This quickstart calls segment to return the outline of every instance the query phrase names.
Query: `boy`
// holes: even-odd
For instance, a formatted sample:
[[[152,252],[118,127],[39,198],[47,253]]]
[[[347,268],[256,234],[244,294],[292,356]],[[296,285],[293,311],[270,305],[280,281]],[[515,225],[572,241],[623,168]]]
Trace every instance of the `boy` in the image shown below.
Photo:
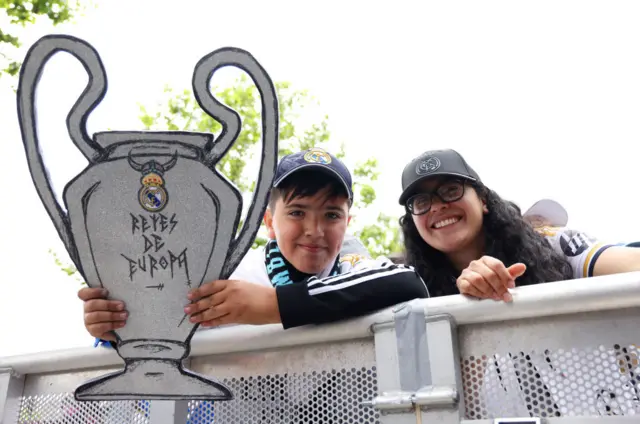
[[[340,255],[350,215],[349,211],[353,201],[351,173],[337,157],[321,149],[314,148],[286,156],[279,163],[264,221],[268,231],[269,241],[264,248],[249,251],[229,279],[205,283],[188,294],[192,303],[184,307],[191,321],[205,327],[233,324],[256,324],[281,323],[285,329],[303,325],[324,323],[366,314],[405,301],[429,296],[425,284],[412,268],[394,264],[386,258],[370,259],[358,254]],[[103,340],[115,340],[111,330],[123,327],[127,316],[122,302],[104,299],[101,289],[83,288],[78,295],[85,302],[85,326],[91,335]]]

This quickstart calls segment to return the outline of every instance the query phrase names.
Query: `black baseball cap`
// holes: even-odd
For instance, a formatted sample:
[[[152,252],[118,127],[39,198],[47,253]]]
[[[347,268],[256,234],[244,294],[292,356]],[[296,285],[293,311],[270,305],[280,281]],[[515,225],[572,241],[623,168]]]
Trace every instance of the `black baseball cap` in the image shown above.
[[[402,193],[399,199],[399,204],[404,205],[406,201],[413,193],[417,185],[424,180],[437,176],[451,176],[458,177],[475,182],[480,182],[480,178],[476,172],[470,167],[459,153],[450,149],[428,151],[415,158],[408,164],[405,167],[402,174]]]
[[[314,147],[300,152],[293,153],[282,158],[278,164],[274,181],[273,187],[277,187],[282,181],[295,172],[305,169],[312,169],[321,171],[326,173],[330,176],[339,180],[344,186],[350,200],[353,201],[352,177],[347,167],[337,157],[323,149]]]

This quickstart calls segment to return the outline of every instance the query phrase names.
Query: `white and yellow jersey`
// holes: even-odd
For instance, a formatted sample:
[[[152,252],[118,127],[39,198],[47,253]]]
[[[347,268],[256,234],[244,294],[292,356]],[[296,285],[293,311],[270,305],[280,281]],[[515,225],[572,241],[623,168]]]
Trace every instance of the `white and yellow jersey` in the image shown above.
[[[573,278],[581,278],[593,276],[593,270],[596,260],[603,251],[612,246],[611,244],[605,244],[582,232],[565,227],[557,227],[543,226],[535,228],[535,231],[544,236],[556,252],[564,256],[571,266],[573,270]]]
[[[603,252],[610,247],[617,246],[635,246],[635,243],[603,243],[583,232],[564,227],[539,226],[534,228],[535,231],[542,235],[547,239],[554,251],[564,256],[571,266],[573,270],[573,278],[579,278],[592,277],[596,261]]]

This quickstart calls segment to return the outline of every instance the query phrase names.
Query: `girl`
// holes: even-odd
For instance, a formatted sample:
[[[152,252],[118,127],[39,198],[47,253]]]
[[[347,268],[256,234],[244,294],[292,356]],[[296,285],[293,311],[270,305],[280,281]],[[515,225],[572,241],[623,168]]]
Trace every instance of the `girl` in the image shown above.
[[[482,183],[478,175],[457,152],[449,149],[427,152],[411,161],[403,170],[401,203],[407,212],[400,220],[404,236],[406,263],[413,266],[426,283],[431,297],[462,293],[478,298],[512,301],[508,289],[520,285],[526,285],[600,275],[640,270],[640,249],[601,244],[582,233],[565,228],[566,217],[553,202],[544,201],[526,212],[524,219],[517,205],[506,201]],[[562,387],[563,381],[546,350],[542,352],[514,352],[488,361],[481,377],[488,387],[503,387],[504,393],[484,390],[484,406],[490,416],[562,416],[562,411],[548,387]],[[472,408],[467,408],[467,415],[475,417]],[[522,376],[537,376],[533,381]],[[544,204],[557,210],[549,210]]]
[[[400,221],[404,236],[406,263],[414,267],[426,283],[432,297],[462,293],[473,297],[509,301],[513,300],[507,289],[520,285],[524,285],[640,270],[640,250],[622,246],[602,244],[583,233],[566,228],[544,227],[535,228],[521,216],[519,210],[483,184],[480,178],[459,153],[453,150],[428,151],[413,160],[403,170],[400,203],[405,206],[406,213]]]

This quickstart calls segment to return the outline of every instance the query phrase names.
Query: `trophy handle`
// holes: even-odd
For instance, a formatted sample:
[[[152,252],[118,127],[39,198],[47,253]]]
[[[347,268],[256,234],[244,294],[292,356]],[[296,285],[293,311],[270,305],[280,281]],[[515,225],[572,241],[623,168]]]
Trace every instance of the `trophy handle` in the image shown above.
[[[71,138],[90,163],[95,163],[104,150],[87,135],[86,126],[87,116],[103,98],[107,87],[105,71],[97,52],[88,44],[82,40],[67,35],[49,35],[38,40],[28,51],[21,68],[17,93],[17,103],[19,123],[28,164],[35,187],[67,250],[75,264],[79,266],[76,250],[71,234],[68,218],[57,201],[53,192],[46,168],[40,153],[36,119],[35,96],[36,87],[40,79],[44,65],[56,52],[63,51],[70,53],[80,61],[89,75],[88,85],[75,103],[67,117],[67,127]]]
[[[206,164],[213,166],[228,151],[240,133],[241,121],[237,113],[217,100],[209,90],[210,81],[216,70],[225,66],[235,66],[249,74],[260,93],[262,110],[262,146],[261,163],[256,186],[246,218],[237,238],[231,243],[221,278],[227,278],[232,273],[251,246],[262,222],[276,170],[278,154],[278,125],[279,121],[277,96],[274,85],[267,73],[251,54],[238,48],[227,47],[219,49],[203,57],[196,66],[192,80],[195,97],[200,107],[221,124],[223,128],[219,138],[206,148],[208,152],[206,158]]]

